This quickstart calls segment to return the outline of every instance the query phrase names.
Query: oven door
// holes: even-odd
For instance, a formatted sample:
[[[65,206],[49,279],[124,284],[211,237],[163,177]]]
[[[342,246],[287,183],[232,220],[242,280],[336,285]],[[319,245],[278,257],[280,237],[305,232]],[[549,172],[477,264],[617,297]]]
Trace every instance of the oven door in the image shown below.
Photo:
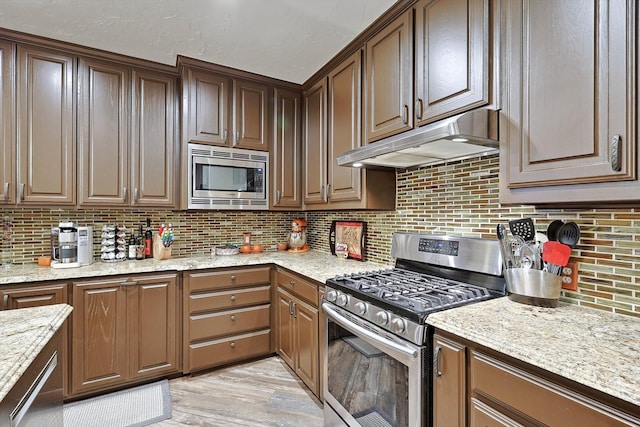
[[[425,378],[425,365],[426,347],[420,347],[394,336],[378,327],[328,302],[324,302],[322,306],[326,321],[324,373],[325,426],[379,426],[410,427],[426,425],[427,382]]]

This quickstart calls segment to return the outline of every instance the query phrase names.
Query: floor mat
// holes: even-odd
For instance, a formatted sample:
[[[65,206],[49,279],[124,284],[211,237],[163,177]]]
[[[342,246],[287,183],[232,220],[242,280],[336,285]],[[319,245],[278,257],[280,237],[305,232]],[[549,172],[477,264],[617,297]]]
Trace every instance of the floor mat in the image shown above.
[[[167,380],[161,381],[79,401],[69,403],[64,405],[64,427],[142,427],[171,417],[171,402],[169,390],[169,384]]]

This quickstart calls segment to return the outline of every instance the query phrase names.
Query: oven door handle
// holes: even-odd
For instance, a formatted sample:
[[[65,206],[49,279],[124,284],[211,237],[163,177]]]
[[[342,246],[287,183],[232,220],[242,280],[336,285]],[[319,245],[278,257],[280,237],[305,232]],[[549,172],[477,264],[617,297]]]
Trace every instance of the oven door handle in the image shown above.
[[[331,306],[327,303],[323,303],[322,308],[326,314],[330,316],[332,321],[353,333],[366,338],[384,347],[388,348],[391,352],[398,353],[404,357],[413,359],[417,358],[419,354],[419,350],[408,346],[385,339],[356,324],[353,323],[344,317]],[[394,354],[393,357],[399,359]]]

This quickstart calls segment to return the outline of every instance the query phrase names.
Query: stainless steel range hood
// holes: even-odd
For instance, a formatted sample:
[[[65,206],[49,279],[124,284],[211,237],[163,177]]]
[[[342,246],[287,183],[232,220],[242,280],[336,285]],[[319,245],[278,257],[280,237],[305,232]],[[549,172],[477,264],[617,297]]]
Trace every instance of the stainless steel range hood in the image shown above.
[[[337,157],[337,163],[341,166],[372,168],[393,168],[406,169],[493,154],[498,153],[498,111],[490,109],[477,109],[381,140],[342,154]]]

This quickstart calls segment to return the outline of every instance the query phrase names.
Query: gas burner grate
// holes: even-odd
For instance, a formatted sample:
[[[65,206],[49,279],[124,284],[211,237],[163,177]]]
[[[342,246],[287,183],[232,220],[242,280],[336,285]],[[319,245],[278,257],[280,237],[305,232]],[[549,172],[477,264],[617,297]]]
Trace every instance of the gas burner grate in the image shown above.
[[[480,287],[450,279],[402,269],[395,268],[391,269],[335,276],[334,280],[359,293],[368,295],[376,299],[381,300],[413,312],[425,312],[459,305],[488,298],[490,293],[486,288]]]

